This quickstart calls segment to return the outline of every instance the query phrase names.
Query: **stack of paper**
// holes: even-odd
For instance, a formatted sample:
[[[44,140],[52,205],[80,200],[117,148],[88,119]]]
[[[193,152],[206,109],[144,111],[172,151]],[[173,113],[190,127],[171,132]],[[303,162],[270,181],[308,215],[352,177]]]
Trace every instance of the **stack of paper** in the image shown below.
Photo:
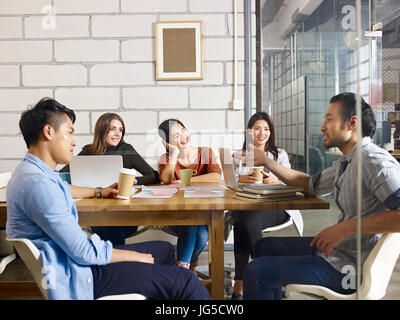
[[[269,185],[264,184],[260,185],[251,185],[243,186],[243,191],[236,191],[235,198],[242,200],[253,202],[264,202],[285,200],[300,199],[305,196],[300,192],[303,191],[303,187],[299,186],[288,186],[281,184],[277,184]]]

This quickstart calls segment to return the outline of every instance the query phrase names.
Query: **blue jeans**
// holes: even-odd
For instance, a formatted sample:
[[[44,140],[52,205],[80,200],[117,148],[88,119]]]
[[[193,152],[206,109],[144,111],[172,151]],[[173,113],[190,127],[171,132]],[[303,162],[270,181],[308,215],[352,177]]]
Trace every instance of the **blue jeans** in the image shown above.
[[[169,229],[178,234],[177,249],[177,261],[185,262],[189,263],[197,261],[198,257],[202,251],[206,244],[208,240],[208,226],[204,225],[200,226],[169,226]]]
[[[342,280],[345,275],[335,269],[323,258],[316,254],[316,247],[310,247],[310,243],[313,237],[268,237],[257,242],[255,249],[255,260],[248,264],[245,270],[244,277],[244,299],[255,300],[278,300],[282,299],[282,287],[291,283],[314,285],[323,286],[340,293],[347,294],[353,293],[355,290],[342,288]]]

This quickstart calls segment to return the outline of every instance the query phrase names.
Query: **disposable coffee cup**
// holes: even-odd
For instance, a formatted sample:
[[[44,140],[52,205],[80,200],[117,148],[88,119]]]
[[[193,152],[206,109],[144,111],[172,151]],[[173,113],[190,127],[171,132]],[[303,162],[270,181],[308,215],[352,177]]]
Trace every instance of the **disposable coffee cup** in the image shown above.
[[[134,175],[133,170],[124,168],[120,170],[119,180],[118,189],[118,193],[117,198],[120,199],[129,199],[130,197],[135,178],[135,173]]]
[[[253,167],[252,176],[256,177],[257,179],[256,183],[263,183],[263,173],[262,173],[264,169],[265,168],[261,166],[259,167]]]
[[[186,186],[188,186],[190,185],[190,181],[192,176],[197,174],[197,172],[196,170],[188,169],[181,169],[180,171],[179,169],[180,178],[181,182]]]

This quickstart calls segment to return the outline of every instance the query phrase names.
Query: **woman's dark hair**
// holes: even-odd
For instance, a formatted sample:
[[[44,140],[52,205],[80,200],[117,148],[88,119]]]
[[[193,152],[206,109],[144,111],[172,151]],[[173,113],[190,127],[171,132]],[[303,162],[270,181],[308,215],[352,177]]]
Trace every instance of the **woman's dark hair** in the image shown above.
[[[330,99],[330,103],[341,103],[341,112],[342,118],[345,122],[349,120],[352,116],[356,115],[356,94],[349,92],[346,92],[338,94]],[[361,97],[362,117],[362,133],[363,137],[368,136],[372,138],[374,136],[376,129],[376,121],[374,113],[370,105]]]
[[[160,124],[158,128],[158,133],[162,140],[166,141],[168,144],[170,141],[170,130],[173,125],[177,123],[181,125],[184,128],[186,128],[181,121],[180,121],[176,119],[167,119]]]
[[[106,113],[101,115],[96,122],[94,132],[93,143],[87,145],[83,147],[83,152],[86,154],[97,155],[101,155],[105,153],[107,149],[106,137],[110,129],[111,121],[114,120],[119,120],[121,123],[123,128],[122,135],[120,142],[120,144],[124,142],[125,129],[125,125],[123,120],[118,114],[114,113]]]
[[[274,125],[272,119],[267,113],[263,112],[258,112],[251,116],[251,117],[248,122],[247,129],[251,129],[254,126],[255,122],[259,120],[263,120],[267,122],[269,127],[270,132],[270,136],[265,146],[265,152],[271,152],[274,158],[274,160],[277,160],[278,156],[278,148],[276,144],[275,134],[275,130]],[[245,140],[243,146],[243,150],[246,150],[248,147],[248,143],[251,143],[246,141],[247,133],[245,133]]]
[[[34,107],[23,112],[20,119],[19,124],[20,129],[28,149],[33,144],[37,143],[40,137],[40,133],[45,125],[49,124],[56,132],[65,121],[64,115],[69,117],[74,124],[76,117],[74,111],[57,102],[54,98],[44,97]]]

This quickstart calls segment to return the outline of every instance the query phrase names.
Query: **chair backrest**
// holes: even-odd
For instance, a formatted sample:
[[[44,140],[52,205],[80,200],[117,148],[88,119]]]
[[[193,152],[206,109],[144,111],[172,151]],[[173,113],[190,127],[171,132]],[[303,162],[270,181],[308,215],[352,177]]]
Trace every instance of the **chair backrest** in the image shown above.
[[[26,266],[32,275],[37,285],[45,299],[48,299],[47,292],[43,285],[43,281],[44,275],[42,272],[42,265],[41,256],[39,251],[36,247],[30,240],[23,238],[18,238],[12,239],[7,237],[6,240],[11,242],[24,262]]]
[[[359,298],[362,299],[375,300],[380,299],[385,296],[387,287],[395,265],[400,253],[400,233],[387,233],[382,236],[373,249],[364,263],[363,270],[363,277],[361,286],[359,292]]]

